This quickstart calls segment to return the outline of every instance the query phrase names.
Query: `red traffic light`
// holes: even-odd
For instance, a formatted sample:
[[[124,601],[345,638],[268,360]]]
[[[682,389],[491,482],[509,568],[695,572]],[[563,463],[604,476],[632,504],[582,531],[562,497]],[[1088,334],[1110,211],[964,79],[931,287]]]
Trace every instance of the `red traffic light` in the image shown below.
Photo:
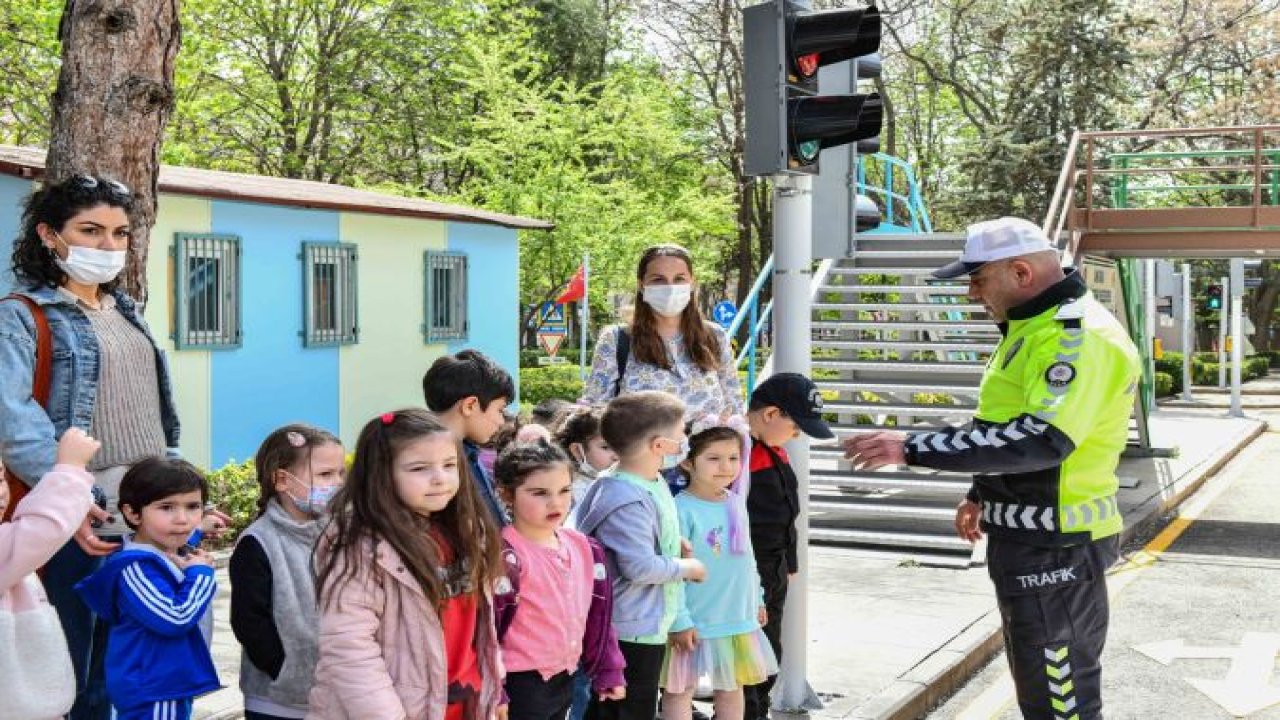
[[[793,82],[813,83],[818,68],[877,52],[881,42],[882,25],[880,13],[875,6],[863,8],[837,9],[816,12],[800,11],[787,14],[787,51],[792,59]]]

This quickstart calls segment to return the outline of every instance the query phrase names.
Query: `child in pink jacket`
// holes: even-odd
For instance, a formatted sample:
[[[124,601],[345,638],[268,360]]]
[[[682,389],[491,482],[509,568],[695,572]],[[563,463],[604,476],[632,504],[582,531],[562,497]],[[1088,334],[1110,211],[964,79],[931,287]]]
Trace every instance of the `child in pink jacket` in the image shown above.
[[[502,692],[503,671],[493,613],[493,589],[502,574],[498,529],[479,492],[478,484],[467,475],[467,461],[459,442],[436,416],[424,410],[411,409],[383,414],[366,425],[359,436],[346,483],[331,502],[331,520],[317,548],[317,583],[320,603],[319,654],[307,717],[313,720],[493,720],[505,714]]]
[[[58,444],[55,467],[45,474],[16,508],[11,522],[0,524],[0,720],[42,720],[62,717],[74,704],[75,679],[65,638],[57,614],[49,603],[36,573],[73,535],[92,510],[96,519],[105,519],[106,513],[93,507],[93,478],[84,468],[100,445],[78,428],[67,429]],[[0,481],[0,513],[8,503],[8,488]]]

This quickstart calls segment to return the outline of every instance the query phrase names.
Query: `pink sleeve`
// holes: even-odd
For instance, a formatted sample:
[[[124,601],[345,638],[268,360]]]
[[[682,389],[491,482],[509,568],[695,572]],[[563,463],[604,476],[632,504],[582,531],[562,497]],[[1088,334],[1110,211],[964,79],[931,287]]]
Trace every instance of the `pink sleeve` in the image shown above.
[[[17,505],[11,522],[0,525],[0,592],[8,591],[48,561],[73,535],[93,505],[91,493],[93,478],[85,469],[64,465],[57,465],[40,480],[30,492]]]

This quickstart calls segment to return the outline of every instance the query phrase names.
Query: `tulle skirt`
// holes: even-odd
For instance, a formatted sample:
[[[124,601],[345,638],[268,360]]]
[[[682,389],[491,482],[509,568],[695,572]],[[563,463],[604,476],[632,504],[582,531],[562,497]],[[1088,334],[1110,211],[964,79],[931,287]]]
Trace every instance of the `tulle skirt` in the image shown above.
[[[744,686],[759,684],[779,671],[777,662],[763,630],[757,629],[751,632],[721,638],[707,639],[700,638],[694,650],[690,651],[668,647],[661,678],[661,686],[669,692],[680,693],[695,690],[700,676],[709,677],[713,689],[723,691],[735,690]]]

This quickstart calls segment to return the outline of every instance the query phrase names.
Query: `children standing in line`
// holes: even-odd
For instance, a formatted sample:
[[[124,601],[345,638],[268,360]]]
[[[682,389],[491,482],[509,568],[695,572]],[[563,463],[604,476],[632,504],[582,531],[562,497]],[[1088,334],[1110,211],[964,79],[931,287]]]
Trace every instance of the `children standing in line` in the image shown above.
[[[242,647],[240,686],[245,698],[246,720],[297,720],[305,717],[318,653],[319,614],[315,602],[313,551],[322,530],[328,502],[341,485],[346,465],[343,447],[333,434],[308,425],[294,424],[277,429],[265,438],[254,459],[260,489],[258,518],[241,534],[229,563],[231,586],[231,626]]]
[[[307,718],[375,720],[493,720],[501,704],[502,669],[492,607],[492,588],[503,573],[497,529],[483,504],[477,485],[468,480],[457,440],[436,416],[420,409],[387,412],[367,424],[360,433],[347,480],[332,502],[331,519],[317,547],[317,581],[320,605],[319,655]]]
[[[454,355],[444,356],[436,360],[424,375],[423,388],[426,405],[462,443],[466,462],[483,501],[497,524],[501,527],[509,522],[497,495],[491,473],[480,462],[481,448],[489,442],[506,421],[505,410],[515,396],[514,384],[510,374],[491,359],[476,350],[464,350]]]
[[[571,505],[570,461],[556,446],[541,442],[511,445],[499,456],[494,470],[501,496],[511,510],[513,524],[503,529],[506,556],[514,582],[510,593],[497,595],[496,608],[506,670],[506,689],[509,699],[509,720],[563,720],[571,702],[574,672],[582,665],[600,699],[619,700],[625,697],[624,664],[612,625],[612,590],[601,545],[576,531],[562,527]]]
[[[70,710],[75,698],[75,679],[64,631],[36,573],[72,536],[91,512],[94,519],[105,519],[106,512],[92,506],[93,477],[84,469],[99,447],[99,443],[74,426],[64,432],[57,446],[55,464],[17,505],[10,522],[0,523],[0,718],[7,720],[49,720],[61,717]],[[0,481],[0,516],[10,502],[7,483]]]
[[[194,699],[221,686],[200,624],[217,590],[212,559],[203,551],[186,544],[203,519],[207,488],[202,472],[183,460],[149,457],[131,466],[120,483],[118,508],[134,536],[122,551],[108,557],[102,567],[75,587],[91,610],[111,624],[106,656],[106,686],[118,720],[189,719]]]
[[[767,618],[750,538],[745,494],[749,480],[743,472],[745,422],[738,416],[742,427],[712,426],[691,436],[689,456],[681,465],[690,480],[686,488],[675,499],[682,535],[692,546],[692,555],[708,567],[708,582],[685,587],[685,605],[676,626],[692,621],[693,635],[673,640],[663,669],[663,720],[688,720],[692,715],[692,700],[700,675],[709,677],[714,693],[715,717],[719,720],[742,720],[744,714],[743,686],[758,684],[777,671],[776,659],[761,628]]]
[[[602,408],[584,408],[566,416],[555,435],[556,442],[574,462],[573,479],[573,498],[575,506],[580,504],[590,484],[617,462],[617,456],[600,434],[600,422],[604,412]]]
[[[684,405],[677,397],[658,391],[644,391],[623,395],[610,402],[602,418],[602,436],[620,457],[616,471],[596,481],[589,489],[577,515],[579,529],[597,539],[604,546],[614,586],[614,625],[626,664],[625,677],[628,694],[624,700],[593,701],[587,715],[602,720],[652,720],[656,712],[659,681],[669,633],[690,629],[676,624],[677,610],[682,606],[683,580],[702,581],[707,573],[700,560],[684,556],[674,502],[660,471],[677,466],[686,450],[683,425]]]
[[[758,385],[752,394],[747,418],[754,443],[750,457],[751,484],[747,503],[750,522],[750,536],[763,589],[768,617],[764,630],[777,659],[782,659],[781,634],[783,613],[790,577],[798,570],[796,520],[799,510],[798,484],[783,445],[803,432],[813,438],[828,439],[835,436],[822,418],[823,399],[811,379],[795,373],[777,373]],[[770,694],[775,678],[771,677],[765,682],[745,688],[746,720],[768,718],[771,704]]]

